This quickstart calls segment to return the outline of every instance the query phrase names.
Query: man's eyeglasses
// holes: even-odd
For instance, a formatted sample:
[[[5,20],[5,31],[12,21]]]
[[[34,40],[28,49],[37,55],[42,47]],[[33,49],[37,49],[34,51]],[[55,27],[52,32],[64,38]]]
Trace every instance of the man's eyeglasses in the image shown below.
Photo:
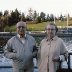
[[[20,28],[18,29],[23,28],[27,28],[23,26],[19,26],[16,28]]]

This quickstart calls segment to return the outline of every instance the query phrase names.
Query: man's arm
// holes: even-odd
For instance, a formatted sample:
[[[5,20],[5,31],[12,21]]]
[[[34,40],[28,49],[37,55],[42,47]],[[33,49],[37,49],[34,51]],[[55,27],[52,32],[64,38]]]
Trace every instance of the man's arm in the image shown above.
[[[4,48],[4,55],[8,58],[12,59],[16,58],[16,51],[13,49],[12,48],[10,43],[8,42]]]
[[[33,45],[33,58],[37,58],[37,54],[38,50],[37,48],[39,48],[35,45],[34,47]]]

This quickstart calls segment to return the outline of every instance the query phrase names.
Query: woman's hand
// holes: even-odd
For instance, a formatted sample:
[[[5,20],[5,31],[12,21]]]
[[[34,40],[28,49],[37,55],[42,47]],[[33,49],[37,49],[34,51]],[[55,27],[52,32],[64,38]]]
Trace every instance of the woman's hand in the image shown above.
[[[51,61],[55,62],[59,62],[60,61],[60,57],[55,57],[51,59],[53,60]]]

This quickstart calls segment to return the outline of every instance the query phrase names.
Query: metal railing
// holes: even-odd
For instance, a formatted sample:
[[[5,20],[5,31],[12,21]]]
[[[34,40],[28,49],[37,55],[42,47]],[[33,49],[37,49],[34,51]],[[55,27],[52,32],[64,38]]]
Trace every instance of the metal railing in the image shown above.
[[[10,32],[0,32],[0,48],[2,48],[6,43],[8,39],[10,39],[12,36],[16,35],[16,33],[13,32],[13,33],[10,33]],[[36,38],[36,41],[39,43],[42,40],[42,38],[44,38],[45,37],[45,33],[29,33],[29,32],[26,32],[30,34]],[[65,37],[67,38],[67,37],[72,37],[72,33],[57,33],[57,34],[59,37],[64,38]],[[72,70],[70,66],[70,55],[72,55],[72,53],[69,53],[69,56],[68,56],[68,68],[67,71],[65,71],[65,72],[70,72]],[[62,72],[62,69],[61,72]],[[60,68],[61,69],[61,68]],[[60,72],[60,71],[59,71]],[[64,72],[64,71],[63,72]]]

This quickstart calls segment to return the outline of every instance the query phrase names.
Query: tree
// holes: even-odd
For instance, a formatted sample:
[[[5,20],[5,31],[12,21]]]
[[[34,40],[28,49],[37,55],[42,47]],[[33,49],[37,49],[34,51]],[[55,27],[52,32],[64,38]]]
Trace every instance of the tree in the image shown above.
[[[0,19],[0,32],[3,32],[4,28],[4,26],[3,19]]]
[[[52,14],[50,14],[50,21],[54,21],[54,15]]]
[[[8,26],[9,21],[8,23],[9,16],[9,12],[10,11],[6,10],[4,12],[3,18],[4,16],[4,21],[3,19],[4,24],[7,24]]]
[[[49,21],[50,21],[50,18],[48,13],[47,16],[46,20]]]
[[[4,11],[4,16],[8,16],[9,15],[9,11],[7,10]]]
[[[23,14],[22,12],[21,19],[22,21],[26,21],[25,16],[24,12]]]
[[[20,21],[20,17],[18,17],[22,14],[17,10],[17,7],[15,10],[16,22]]]
[[[4,15],[3,14],[0,10],[0,17]]]
[[[26,18],[27,18],[28,21],[28,18],[30,22],[31,21],[33,20],[33,11],[31,7],[28,11],[28,14]]]
[[[10,16],[9,19],[9,26],[10,26],[17,23],[19,20],[20,22],[20,15],[21,15],[19,11],[16,9],[14,10],[16,11],[12,11]]]
[[[45,21],[45,16],[46,16],[44,12],[41,12],[40,15],[42,22]]]
[[[33,21],[36,21],[37,17],[37,12],[35,10],[33,16]]]
[[[59,18],[59,20],[63,21],[64,19],[63,15],[61,14]]]
[[[41,23],[41,17],[39,15],[37,18],[37,23]]]

